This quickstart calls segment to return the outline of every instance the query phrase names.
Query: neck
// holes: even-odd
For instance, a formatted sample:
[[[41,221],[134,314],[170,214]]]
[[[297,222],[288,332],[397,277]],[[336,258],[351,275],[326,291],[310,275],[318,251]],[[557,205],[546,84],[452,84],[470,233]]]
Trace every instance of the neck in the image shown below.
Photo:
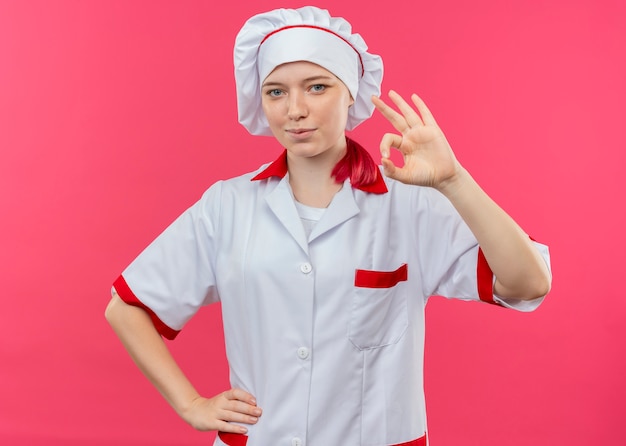
[[[334,150],[329,150],[319,155],[312,157],[302,157],[292,156],[288,153],[288,162],[289,182],[294,194],[296,200],[303,204],[314,207],[327,207],[336,193],[341,189],[342,184],[338,184],[331,175],[333,169],[346,152],[346,143],[344,138],[343,143]]]

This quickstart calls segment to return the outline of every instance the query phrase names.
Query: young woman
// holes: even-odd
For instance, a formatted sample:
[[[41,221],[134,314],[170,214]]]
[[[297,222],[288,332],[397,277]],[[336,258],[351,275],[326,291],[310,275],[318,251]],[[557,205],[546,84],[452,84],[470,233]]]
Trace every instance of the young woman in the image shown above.
[[[198,430],[218,430],[216,445],[425,445],[427,431],[422,383],[425,303],[431,294],[480,301],[529,312],[538,306],[551,284],[547,248],[532,241],[509,216],[486,195],[458,161],[429,110],[416,94],[409,103],[392,91],[388,94],[395,109],[378,98],[383,67],[380,57],[368,53],[366,45],[346,21],[311,6],[295,10],[276,10],[250,18],[239,33],[235,46],[235,67],[240,121],[252,134],[272,134],[285,150],[277,160],[251,173],[215,184],[134,260],[116,281],[106,317],[141,370],[185,421]],[[232,388],[212,398],[199,395],[170,354],[161,337],[173,338],[201,306],[221,301]],[[369,117],[376,107],[398,132],[384,135],[380,144],[383,174],[366,151],[344,133]],[[390,161],[390,150],[399,150],[405,159],[402,168]]]

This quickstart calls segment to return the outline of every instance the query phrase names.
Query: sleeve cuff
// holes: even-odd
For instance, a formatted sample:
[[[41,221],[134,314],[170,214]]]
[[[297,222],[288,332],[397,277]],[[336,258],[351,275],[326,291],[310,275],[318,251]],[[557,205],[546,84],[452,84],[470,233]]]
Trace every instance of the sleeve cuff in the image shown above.
[[[481,248],[479,247],[478,251],[477,270],[477,286],[479,299],[484,302],[496,305],[501,305],[500,300],[495,298],[493,293],[494,275],[488,264]]]
[[[166,325],[154,312],[137,298],[128,285],[121,274],[116,280],[113,285],[117,294],[126,304],[143,309],[150,317],[155,327],[159,334],[167,339],[172,340],[179,334],[180,330],[175,330]]]
[[[545,296],[531,300],[509,299],[504,299],[494,294],[493,289],[495,278],[480,247],[478,252],[477,273],[477,280],[478,294],[481,301],[492,304],[512,309],[523,312],[533,312],[543,301]]]

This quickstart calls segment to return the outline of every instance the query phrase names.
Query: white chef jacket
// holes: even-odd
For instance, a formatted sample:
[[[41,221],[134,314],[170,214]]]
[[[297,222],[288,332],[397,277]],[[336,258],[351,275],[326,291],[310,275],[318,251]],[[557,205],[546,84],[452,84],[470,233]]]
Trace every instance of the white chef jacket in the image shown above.
[[[114,285],[122,300],[148,310],[159,332],[171,339],[201,307],[220,300],[231,385],[254,394],[264,414],[255,425],[248,425],[248,436],[220,434],[213,444],[237,446],[351,446],[426,445],[426,420],[423,383],[424,309],[429,296],[435,295],[488,302],[529,312],[538,306],[542,299],[529,302],[504,302],[492,293],[493,276],[471,232],[447,199],[433,188],[406,185],[380,175],[373,186],[357,189],[346,180],[307,239],[289,185],[285,153],[278,160],[251,173],[214,184],[127,267]],[[545,259],[549,263],[547,247],[537,244]]]

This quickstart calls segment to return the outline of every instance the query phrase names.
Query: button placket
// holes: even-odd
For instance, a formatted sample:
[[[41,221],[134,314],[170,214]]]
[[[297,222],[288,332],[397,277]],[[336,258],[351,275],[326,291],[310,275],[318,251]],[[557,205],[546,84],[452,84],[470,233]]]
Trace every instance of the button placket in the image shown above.
[[[296,354],[297,358],[301,361],[302,366],[306,369],[311,366],[309,362],[311,354],[311,350],[307,346],[302,346],[296,349]],[[299,266],[299,270],[303,275],[307,276],[311,274],[313,270],[313,265],[309,262],[302,262]],[[291,441],[291,446],[304,446],[304,442],[301,437],[293,437]],[[304,343],[308,341],[303,339]],[[309,282],[310,278],[306,280]]]

